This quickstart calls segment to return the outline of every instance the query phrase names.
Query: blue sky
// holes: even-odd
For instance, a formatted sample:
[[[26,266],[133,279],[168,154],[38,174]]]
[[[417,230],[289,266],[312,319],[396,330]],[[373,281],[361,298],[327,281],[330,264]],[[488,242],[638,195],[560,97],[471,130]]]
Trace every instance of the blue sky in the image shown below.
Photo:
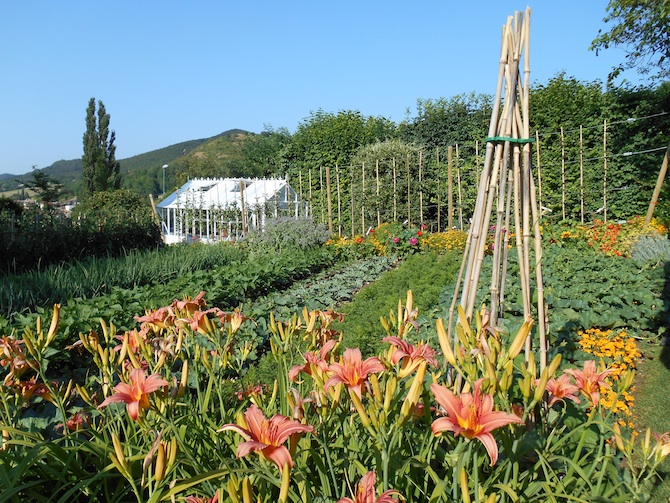
[[[4,68],[0,85],[0,173],[26,173],[35,165],[41,169],[60,159],[81,158],[86,106],[91,96],[104,102],[116,134],[117,160],[187,140],[210,137],[234,127],[260,133],[267,126],[288,128],[291,132],[314,111],[358,110],[365,115],[382,116],[398,122],[415,113],[417,99],[434,99],[472,92],[494,94],[496,84],[502,25],[515,10],[525,10],[527,4],[501,0],[439,1],[258,1],[126,1],[105,2],[77,0],[42,2],[26,1],[5,2],[0,20],[0,59]],[[544,83],[561,71],[582,81],[605,80],[611,67],[624,60],[622,49],[610,49],[597,55],[587,49],[603,24],[607,0],[542,0],[531,6],[531,82]],[[624,76],[637,83],[634,72]]]

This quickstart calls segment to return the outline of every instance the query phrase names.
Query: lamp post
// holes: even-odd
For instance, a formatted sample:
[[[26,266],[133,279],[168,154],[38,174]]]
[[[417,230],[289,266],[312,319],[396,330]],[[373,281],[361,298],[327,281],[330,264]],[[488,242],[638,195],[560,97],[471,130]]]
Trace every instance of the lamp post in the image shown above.
[[[166,189],[165,183],[166,169],[167,169],[169,165],[167,164],[166,164],[162,166],[163,172],[163,190],[162,192],[164,196]]]

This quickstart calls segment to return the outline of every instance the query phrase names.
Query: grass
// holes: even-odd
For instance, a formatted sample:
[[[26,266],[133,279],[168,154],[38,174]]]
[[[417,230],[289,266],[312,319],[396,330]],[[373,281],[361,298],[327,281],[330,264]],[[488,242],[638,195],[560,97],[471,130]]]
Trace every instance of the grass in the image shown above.
[[[656,432],[660,433],[670,431],[670,393],[668,393],[668,382],[670,378],[670,345],[662,345],[656,340],[644,340],[639,343],[640,351],[643,355],[639,362],[635,382],[635,406],[634,411],[637,428],[642,436],[647,427]],[[652,491],[652,502],[670,502],[670,458],[666,458],[661,467],[659,474],[663,480],[657,482]]]

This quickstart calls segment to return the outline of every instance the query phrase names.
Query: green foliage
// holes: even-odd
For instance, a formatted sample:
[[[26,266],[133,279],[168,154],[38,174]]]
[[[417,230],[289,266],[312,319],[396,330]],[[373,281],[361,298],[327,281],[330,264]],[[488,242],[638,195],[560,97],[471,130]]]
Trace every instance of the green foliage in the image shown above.
[[[452,253],[441,255],[432,252],[425,254],[418,254],[410,256],[395,269],[386,274],[376,282],[367,286],[359,292],[351,304],[344,307],[345,318],[341,325],[335,324],[344,334],[344,345],[350,347],[359,347],[364,354],[372,354],[377,352],[381,346],[381,331],[378,325],[369,321],[389,316],[389,312],[397,309],[399,297],[409,290],[413,290],[415,302],[430,319],[435,313],[439,298],[446,285],[452,282],[460,264],[458,254]],[[423,330],[433,330],[426,318],[419,318]]]
[[[23,212],[19,220],[5,213],[0,215],[2,226],[0,226],[0,272],[4,274],[11,273],[15,274],[52,264],[66,262],[84,257],[118,256],[128,250],[153,248],[163,245],[159,226],[147,211],[143,219],[135,212],[136,218],[127,218],[127,214],[116,214],[107,218],[101,218],[96,215],[78,220],[73,220],[53,211],[34,206]]]
[[[626,51],[625,62],[614,68],[611,77],[618,75],[624,68],[633,69],[643,75],[651,74],[654,79],[661,80],[670,76],[670,8],[667,2],[660,0],[610,0],[606,8],[607,14],[604,19],[604,23],[611,23],[611,29],[604,33],[600,29],[597,37],[593,41],[590,49],[597,51],[614,47],[624,47]]]
[[[96,111],[95,98],[90,98],[86,112],[86,130],[83,136],[83,150],[82,165],[85,194],[87,196],[99,191],[119,189],[121,183],[120,166],[115,157],[115,132],[109,130],[110,116],[106,111],[103,102],[99,100],[96,120]]]
[[[32,180],[28,180],[24,184],[26,188],[31,189],[36,193],[40,201],[48,204],[57,201],[60,195],[62,184],[54,180],[47,174],[43,171],[34,169],[32,173]]]
[[[279,252],[295,248],[300,249],[305,249],[322,246],[330,236],[328,229],[322,224],[315,224],[311,219],[305,218],[280,217],[266,220],[263,229],[253,229],[244,240],[250,247],[261,249],[274,250]]]
[[[640,237],[632,247],[631,258],[637,262],[643,264],[649,263],[656,264],[663,262],[670,262],[670,242],[667,236],[659,235],[645,235]]]
[[[242,259],[244,255],[243,249],[226,244],[212,245],[189,245],[183,244],[149,250],[128,251],[119,257],[90,257],[68,264],[53,265],[18,275],[9,275],[0,277],[0,313],[6,317],[26,311],[33,311],[40,306],[48,306],[58,303],[65,303],[71,298],[90,298],[110,293],[114,289],[131,289],[147,285],[164,284],[176,278],[185,276],[199,270],[213,269],[229,262]]]

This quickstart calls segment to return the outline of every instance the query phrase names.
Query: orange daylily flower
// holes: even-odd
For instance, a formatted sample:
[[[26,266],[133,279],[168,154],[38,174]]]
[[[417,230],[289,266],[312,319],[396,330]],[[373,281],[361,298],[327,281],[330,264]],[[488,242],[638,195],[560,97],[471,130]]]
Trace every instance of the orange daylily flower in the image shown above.
[[[392,490],[388,490],[384,492],[377,498],[375,489],[376,475],[374,471],[370,471],[363,476],[357,485],[355,499],[353,499],[346,497],[339,499],[337,503],[398,503],[399,499],[390,497],[393,495],[401,495],[398,491]]]
[[[175,309],[182,311],[186,311],[190,315],[191,315],[202,306],[202,307],[206,306],[206,301],[204,300],[205,292],[201,291],[195,298],[191,299],[187,298],[181,301],[175,299],[170,307],[177,308]]]
[[[347,348],[343,354],[341,363],[335,362],[330,364],[327,370],[333,374],[325,383],[323,388],[327,391],[330,387],[342,382],[361,399],[362,386],[367,380],[368,375],[375,373],[384,371],[386,369],[382,362],[376,357],[371,357],[363,361],[360,349],[356,348]]]
[[[436,359],[436,351],[426,343],[420,343],[416,346],[396,336],[389,336],[382,339],[383,342],[388,342],[395,348],[390,359],[395,366],[399,361],[404,360],[399,373],[399,377],[404,377],[408,375],[412,372],[424,361],[431,365],[435,366],[439,365]]]
[[[303,371],[312,377],[314,371],[318,369],[323,373],[328,369],[328,363],[325,358],[330,351],[334,348],[336,341],[331,339],[325,343],[317,355],[315,352],[309,351],[303,354],[306,363],[302,365],[297,365],[291,368],[288,375],[290,381],[295,381],[299,373]]]
[[[514,414],[493,410],[494,401],[492,396],[482,392],[481,387],[483,379],[479,379],[474,384],[474,393],[461,393],[458,397],[448,388],[435,383],[431,385],[431,389],[437,401],[446,411],[447,416],[436,419],[432,424],[432,432],[437,435],[444,431],[452,431],[455,436],[462,435],[469,439],[475,438],[481,441],[485,447],[490,457],[492,466],[497,462],[498,454],[498,448],[491,431],[511,423],[523,424],[522,420]]]
[[[563,374],[557,379],[552,378],[547,381],[546,389],[549,393],[549,397],[548,406],[550,407],[558,401],[567,399],[579,404],[580,400],[576,395],[579,391],[580,388],[576,385],[570,382],[570,374]],[[536,379],[535,384],[539,383],[539,379]]]
[[[106,406],[112,403],[126,402],[127,406],[127,410],[131,418],[137,422],[140,410],[149,408],[150,404],[148,394],[170,384],[159,374],[154,374],[147,377],[144,370],[135,368],[130,372],[128,384],[121,382],[114,387],[114,393],[105,399],[98,407],[99,408]]]
[[[306,425],[282,415],[276,414],[268,420],[263,413],[256,405],[252,404],[244,414],[244,422],[242,426],[235,424],[227,424],[216,431],[234,430],[246,439],[237,446],[237,458],[243,457],[254,451],[258,451],[260,456],[276,464],[281,471],[286,464],[292,469],[293,463],[289,450],[283,445],[292,435],[309,432],[314,434],[314,427]]]
[[[176,319],[176,316],[170,307],[160,307],[162,308],[146,312],[145,316],[135,316],[134,319],[141,324],[141,329],[140,334],[143,336],[147,335],[150,330],[155,333],[159,333],[163,329],[173,326]]]
[[[590,398],[594,406],[597,406],[600,398],[600,386],[607,389],[611,386],[605,381],[605,377],[614,372],[614,369],[608,369],[598,373],[595,361],[589,360],[584,362],[584,366],[583,370],[575,369],[568,369],[564,372],[571,375],[575,378],[576,383],[580,390]]]
[[[189,496],[184,499],[185,503],[218,503],[219,499],[218,498],[218,489],[211,498],[205,497]]]

